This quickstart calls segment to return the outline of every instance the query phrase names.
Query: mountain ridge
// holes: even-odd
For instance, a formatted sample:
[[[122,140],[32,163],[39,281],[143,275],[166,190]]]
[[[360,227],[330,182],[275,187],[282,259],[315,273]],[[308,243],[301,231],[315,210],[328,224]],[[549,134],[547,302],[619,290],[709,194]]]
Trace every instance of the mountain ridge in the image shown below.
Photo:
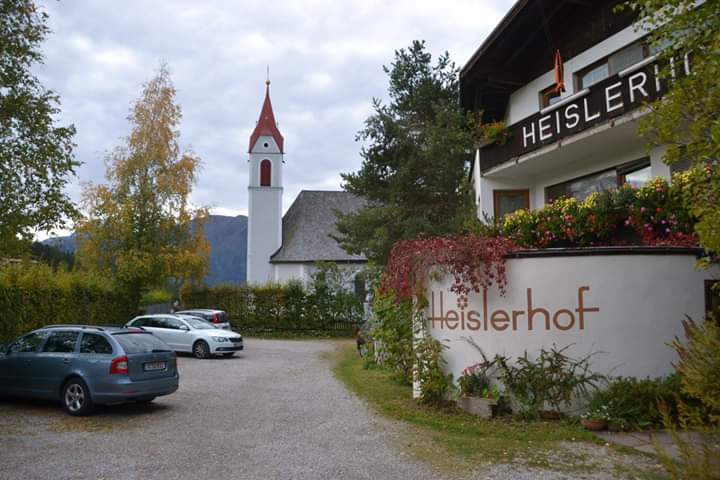
[[[246,282],[247,274],[247,215],[232,216],[218,215],[209,215],[204,230],[205,237],[209,244],[211,249],[208,265],[208,274],[203,281],[210,287],[221,283],[242,284]],[[77,247],[77,233],[73,232],[70,236],[48,238],[41,243],[54,246],[62,251],[74,253]]]

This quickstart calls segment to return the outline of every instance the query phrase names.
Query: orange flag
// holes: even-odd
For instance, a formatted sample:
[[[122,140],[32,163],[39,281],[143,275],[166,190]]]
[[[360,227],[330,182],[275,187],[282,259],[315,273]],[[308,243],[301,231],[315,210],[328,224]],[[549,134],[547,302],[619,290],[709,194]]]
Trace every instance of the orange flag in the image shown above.
[[[559,49],[555,53],[555,92],[559,93],[566,91],[564,84],[564,68],[561,56]]]

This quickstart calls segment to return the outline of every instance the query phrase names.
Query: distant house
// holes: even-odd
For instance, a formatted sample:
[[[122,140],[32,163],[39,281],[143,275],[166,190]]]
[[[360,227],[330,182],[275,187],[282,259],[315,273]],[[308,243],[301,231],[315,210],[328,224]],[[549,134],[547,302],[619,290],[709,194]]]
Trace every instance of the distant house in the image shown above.
[[[344,251],[332,237],[337,234],[335,212],[350,213],[365,207],[365,200],[345,191],[301,191],[285,215],[282,216],[284,138],[277,127],[269,95],[269,82],[267,82],[266,95],[258,122],[250,138],[249,153],[249,179],[248,186],[249,202],[247,258],[247,280],[248,284],[285,283],[291,280],[309,281],[318,261],[334,262],[345,267],[350,275],[364,268],[368,260],[363,255],[351,255]]]

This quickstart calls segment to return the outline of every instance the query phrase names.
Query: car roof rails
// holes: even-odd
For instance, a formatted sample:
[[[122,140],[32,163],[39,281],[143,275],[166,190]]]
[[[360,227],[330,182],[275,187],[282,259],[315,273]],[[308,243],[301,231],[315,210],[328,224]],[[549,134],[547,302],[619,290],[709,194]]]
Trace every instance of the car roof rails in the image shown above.
[[[40,328],[41,329],[52,328],[58,328],[67,327],[87,329],[89,328],[96,329],[104,332],[104,328],[99,326],[95,326],[75,324],[52,324],[50,325],[46,325]]]

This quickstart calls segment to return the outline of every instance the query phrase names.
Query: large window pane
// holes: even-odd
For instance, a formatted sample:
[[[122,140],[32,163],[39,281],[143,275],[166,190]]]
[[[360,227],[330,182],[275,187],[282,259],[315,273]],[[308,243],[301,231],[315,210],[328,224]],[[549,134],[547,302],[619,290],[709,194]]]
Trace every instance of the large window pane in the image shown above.
[[[635,188],[641,187],[651,180],[651,169],[650,165],[642,168],[625,174],[624,177],[624,183],[630,185]]]
[[[609,73],[613,75],[624,69],[641,61],[645,56],[645,49],[642,43],[636,43],[625,48],[617,52],[609,57]]]
[[[50,352],[69,353],[74,352],[79,332],[53,332],[48,339],[43,348],[43,352]]]
[[[11,346],[10,351],[14,353],[35,352],[46,336],[46,332],[34,332],[36,333],[31,333],[23,337]]]
[[[583,200],[593,192],[600,192],[608,189],[617,187],[617,175],[615,169],[612,169],[591,175],[554,185],[546,188],[546,202],[550,203],[562,197],[573,197],[579,200]]]
[[[90,333],[84,333],[81,342],[80,349],[80,353],[105,354],[112,354],[113,352],[112,346],[109,343],[102,335]]]
[[[609,68],[607,63],[603,63],[583,73],[580,78],[580,88],[582,89],[587,88],[592,85],[603,80],[609,76]]]

